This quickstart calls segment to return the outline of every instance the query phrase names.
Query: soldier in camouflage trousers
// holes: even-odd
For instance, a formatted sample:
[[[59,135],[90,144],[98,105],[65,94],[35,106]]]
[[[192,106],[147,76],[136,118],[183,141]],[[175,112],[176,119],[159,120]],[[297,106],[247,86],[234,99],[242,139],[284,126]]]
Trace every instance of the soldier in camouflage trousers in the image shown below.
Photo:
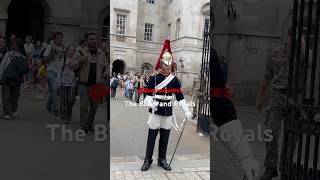
[[[194,78],[193,83],[192,90],[191,94],[193,99],[194,104],[193,111],[192,119],[195,119],[197,117],[198,111],[199,97],[201,93],[200,90],[200,78],[199,76],[201,75],[196,75]]]
[[[266,146],[266,155],[264,165],[266,169],[264,174],[262,175],[261,180],[270,180],[274,177],[278,177],[278,144],[279,138],[281,131],[281,126],[282,120],[287,116],[288,106],[287,108],[288,101],[287,97],[288,89],[288,80],[290,45],[290,39],[289,42],[283,45],[272,50],[270,57],[267,62],[266,69],[264,75],[264,79],[261,84],[260,87],[256,102],[257,109],[260,113],[263,108],[262,103],[262,99],[266,91],[271,83],[272,91],[269,104],[267,111],[267,115],[265,123],[266,127],[272,131],[272,140],[269,142],[265,142]],[[301,60],[301,69],[304,69],[304,62],[305,61]],[[289,37],[291,34],[290,29],[289,31]],[[301,72],[301,74],[303,75],[305,73]],[[302,75],[298,77],[303,78]],[[283,159],[281,159],[281,164]]]

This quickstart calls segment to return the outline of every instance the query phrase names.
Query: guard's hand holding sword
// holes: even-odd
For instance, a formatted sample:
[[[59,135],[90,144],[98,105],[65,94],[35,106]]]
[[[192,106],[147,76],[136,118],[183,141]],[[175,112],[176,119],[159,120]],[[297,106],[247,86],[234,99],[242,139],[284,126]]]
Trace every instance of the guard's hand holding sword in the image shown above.
[[[192,114],[189,110],[186,102],[184,98],[183,100],[181,100],[179,101],[179,105],[182,109],[184,112],[186,116],[186,119],[190,120],[192,116]]]

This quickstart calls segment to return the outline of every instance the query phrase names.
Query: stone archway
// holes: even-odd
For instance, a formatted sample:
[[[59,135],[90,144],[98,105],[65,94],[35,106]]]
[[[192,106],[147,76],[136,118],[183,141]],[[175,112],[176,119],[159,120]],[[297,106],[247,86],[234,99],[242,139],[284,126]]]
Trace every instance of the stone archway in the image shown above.
[[[49,6],[45,0],[27,0],[29,1],[21,0],[12,0],[9,5],[7,9],[8,19],[6,25],[6,37],[9,38],[10,34],[13,33],[19,37],[24,39],[26,36],[30,35],[36,40],[44,40],[44,24],[43,22],[45,18],[50,16],[51,12]]]
[[[123,60],[117,59],[119,60],[115,60],[112,64],[112,74],[116,74],[121,73],[119,74],[124,74],[125,70],[125,66],[126,66],[125,62]]]

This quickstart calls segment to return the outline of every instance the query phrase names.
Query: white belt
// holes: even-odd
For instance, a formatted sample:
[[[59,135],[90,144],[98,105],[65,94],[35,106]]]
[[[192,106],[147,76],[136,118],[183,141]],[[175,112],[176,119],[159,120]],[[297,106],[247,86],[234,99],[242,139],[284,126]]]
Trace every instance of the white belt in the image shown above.
[[[173,96],[157,95],[155,95],[155,99],[166,100],[172,100],[173,98]]]

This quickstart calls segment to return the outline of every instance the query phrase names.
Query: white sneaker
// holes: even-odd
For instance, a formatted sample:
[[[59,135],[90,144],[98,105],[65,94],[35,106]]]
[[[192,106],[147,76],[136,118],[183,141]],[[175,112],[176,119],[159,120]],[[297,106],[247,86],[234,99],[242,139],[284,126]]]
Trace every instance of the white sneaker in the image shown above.
[[[204,136],[204,134],[200,132],[200,133],[197,134],[200,136]]]

